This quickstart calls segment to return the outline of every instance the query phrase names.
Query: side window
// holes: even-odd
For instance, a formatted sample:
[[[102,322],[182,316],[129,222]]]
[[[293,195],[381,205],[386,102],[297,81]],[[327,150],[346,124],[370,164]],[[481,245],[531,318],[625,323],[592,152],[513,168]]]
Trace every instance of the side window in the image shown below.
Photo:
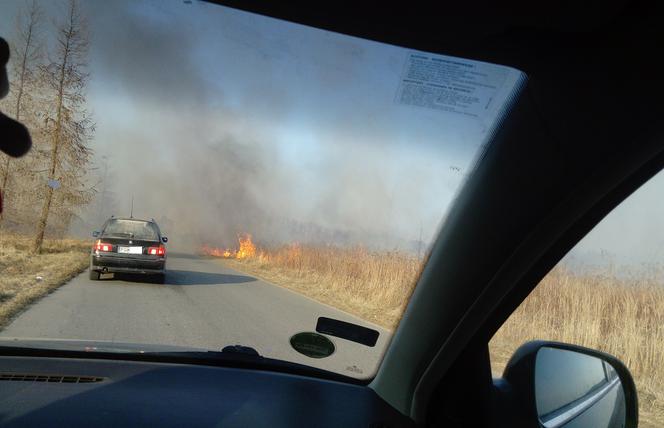
[[[536,339],[560,341],[600,350],[616,356],[630,369],[638,390],[640,427],[664,427],[664,172],[660,172],[617,207],[565,256],[548,274],[492,338],[490,345],[493,377],[500,377],[509,358],[521,344]]]

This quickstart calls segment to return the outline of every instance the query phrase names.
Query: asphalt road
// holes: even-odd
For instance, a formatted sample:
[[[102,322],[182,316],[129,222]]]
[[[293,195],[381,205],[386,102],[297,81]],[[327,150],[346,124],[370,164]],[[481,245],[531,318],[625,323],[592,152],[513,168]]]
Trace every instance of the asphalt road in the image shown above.
[[[216,260],[184,255],[169,255],[165,284],[142,282],[140,278],[121,277],[97,281],[89,281],[87,271],[29,307],[0,333],[3,337],[73,339],[190,346],[217,350],[227,345],[240,344],[255,348],[261,355],[306,364],[356,377],[370,377],[375,371],[389,340],[389,332],[350,315],[286,289],[265,282],[243,273],[226,268]],[[313,359],[300,354],[290,348],[289,339],[293,334],[304,331],[314,331],[319,315],[355,323],[379,330],[380,334],[377,345],[373,348],[331,336],[336,348],[335,354],[323,359]]]

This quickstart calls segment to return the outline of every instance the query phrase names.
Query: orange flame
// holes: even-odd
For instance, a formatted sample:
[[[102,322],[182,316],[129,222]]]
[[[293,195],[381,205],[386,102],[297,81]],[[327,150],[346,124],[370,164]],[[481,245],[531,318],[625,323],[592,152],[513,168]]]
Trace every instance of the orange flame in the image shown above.
[[[245,234],[244,238],[243,236],[238,236],[238,240],[240,247],[235,256],[238,259],[251,258],[255,257],[256,253],[256,248],[251,239],[252,238],[250,234]]]
[[[252,238],[250,234],[246,234],[242,235],[238,235],[239,250],[232,250],[228,248],[224,249],[216,247],[211,247],[204,244],[201,248],[201,252],[206,255],[214,257],[228,258],[243,259],[256,257],[257,251],[255,244],[252,242]]]

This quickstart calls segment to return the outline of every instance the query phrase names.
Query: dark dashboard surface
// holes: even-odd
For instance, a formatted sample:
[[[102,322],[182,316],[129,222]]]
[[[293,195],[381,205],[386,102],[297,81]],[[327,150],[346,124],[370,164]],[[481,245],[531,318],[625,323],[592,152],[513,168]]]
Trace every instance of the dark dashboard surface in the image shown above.
[[[0,425],[5,426],[205,426],[243,427],[248,426],[357,427],[387,427],[408,425],[408,420],[385,403],[368,387],[287,374],[231,368],[110,360],[19,357],[0,357]]]

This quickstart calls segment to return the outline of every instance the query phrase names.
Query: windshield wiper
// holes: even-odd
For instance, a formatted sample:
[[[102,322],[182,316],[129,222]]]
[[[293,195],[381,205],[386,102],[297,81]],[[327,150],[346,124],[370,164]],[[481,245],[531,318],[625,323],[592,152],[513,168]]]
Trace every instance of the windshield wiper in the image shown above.
[[[315,377],[325,379],[357,384],[366,384],[366,381],[302,364],[264,357],[251,347],[239,345],[226,346],[221,351],[211,350],[168,350],[162,351],[122,350],[122,352],[91,346],[85,349],[62,349],[47,347],[33,347],[28,344],[22,345],[20,342],[14,345],[0,343],[0,356],[13,356],[47,358],[64,358],[97,359],[182,364],[214,366],[278,372]]]
[[[192,364],[199,364],[271,371],[316,377],[325,379],[357,384],[365,384],[365,381],[322,369],[303,364],[265,357],[259,354],[254,348],[241,345],[231,345],[225,347],[220,351],[211,350],[203,351],[185,351],[145,352],[140,355],[151,357],[157,357],[161,359],[171,359],[175,362],[182,362]]]
[[[231,345],[224,347],[221,351],[211,350],[194,350],[190,351],[186,350],[180,351],[149,351],[140,353],[143,355],[165,357],[182,357],[221,362],[258,363],[269,361],[270,363],[275,362],[279,362],[282,360],[271,360],[260,355],[254,348],[237,344],[239,345]]]

